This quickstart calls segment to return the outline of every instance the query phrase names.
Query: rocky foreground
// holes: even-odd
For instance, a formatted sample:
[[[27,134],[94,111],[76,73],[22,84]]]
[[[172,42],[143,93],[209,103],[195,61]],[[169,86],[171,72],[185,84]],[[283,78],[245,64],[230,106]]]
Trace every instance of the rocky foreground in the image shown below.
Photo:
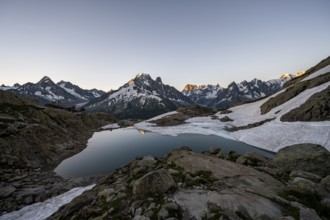
[[[201,153],[192,152],[189,148],[185,147],[171,152],[163,158],[155,158],[148,156],[134,161],[127,165],[116,170],[112,175],[101,180],[94,189],[86,192],[58,211],[49,219],[133,219],[137,220],[158,219],[227,219],[234,220],[257,219],[303,219],[307,220],[330,219],[330,154],[323,146],[308,144],[285,147],[271,160],[252,153],[240,156],[233,152],[225,156],[220,149],[213,147],[207,152]]]
[[[72,112],[59,109],[49,108],[41,105],[35,101],[26,97],[5,91],[0,91],[0,201],[0,215],[4,213],[13,211],[36,202],[40,202],[69,190],[73,187],[78,186],[85,185],[93,181],[92,179],[66,180],[55,174],[52,170],[56,166],[64,159],[79,152],[85,148],[88,139],[92,136],[93,132],[102,126],[116,121],[116,119],[106,114],[90,114],[82,112]]]

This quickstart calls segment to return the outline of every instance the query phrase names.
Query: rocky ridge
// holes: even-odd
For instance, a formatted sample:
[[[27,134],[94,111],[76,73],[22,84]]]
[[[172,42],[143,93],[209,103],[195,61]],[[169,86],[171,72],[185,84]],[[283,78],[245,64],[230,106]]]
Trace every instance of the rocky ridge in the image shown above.
[[[282,89],[283,84],[290,79],[282,78],[284,79],[272,80],[265,82],[255,79],[251,81],[245,81],[238,83],[233,82],[229,84],[227,88],[223,88],[218,85],[201,85],[199,86],[195,85],[187,84],[183,90],[182,93],[188,97],[197,104],[208,107],[221,109],[228,108],[232,106],[244,103],[253,101],[273,94],[277,92]]]
[[[311,158],[306,154],[298,160],[303,166],[287,168],[283,169],[281,165],[277,166],[276,163],[284,159],[286,154],[289,158],[299,146],[289,147],[281,152],[272,160],[250,153],[240,156],[233,152],[228,155],[224,155],[219,148],[211,147],[209,152],[195,153],[185,147],[171,152],[163,158],[154,158],[149,156],[135,160],[129,164],[116,170],[112,175],[101,180],[95,188],[78,197],[55,213],[50,219],[166,219],[235,219],[239,220],[250,219],[329,219],[330,203],[329,176],[312,173],[305,170]],[[306,150],[313,151],[313,146],[305,145]],[[329,159],[330,153],[321,147]],[[323,166],[316,162],[315,166]]]
[[[95,89],[89,90],[81,89],[80,87],[69,82],[61,81],[56,84],[48,77],[46,76],[36,83],[26,83],[22,85],[15,84],[13,87],[3,86],[0,87],[0,90],[6,90],[14,92],[22,95],[31,97],[37,100],[41,103],[45,104],[46,103],[51,103],[55,102],[59,103],[74,104],[85,102],[100,96],[106,92]]]
[[[173,87],[163,84],[162,80],[158,77],[154,80],[147,74],[141,73],[124,85],[118,89],[105,94],[98,98],[91,101],[86,105],[84,106],[88,111],[95,112],[107,112],[119,118],[141,118],[146,119],[167,112],[175,110],[179,107],[194,104],[191,100],[178,91]]]

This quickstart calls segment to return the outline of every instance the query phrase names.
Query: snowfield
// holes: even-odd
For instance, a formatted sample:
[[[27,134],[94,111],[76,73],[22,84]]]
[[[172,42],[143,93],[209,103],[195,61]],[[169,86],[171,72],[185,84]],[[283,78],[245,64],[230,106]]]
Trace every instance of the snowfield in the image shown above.
[[[54,213],[62,206],[70,202],[76,197],[82,194],[84,191],[92,189],[95,185],[96,184],[85,187],[80,187],[74,188],[67,192],[57,196],[50,198],[43,202],[35,203],[31,205],[25,207],[17,211],[11,212],[7,214],[0,216],[0,220],[42,220],[46,219]]]
[[[167,126],[161,127],[157,126],[149,121],[155,120],[160,117],[158,116],[155,118],[135,124],[135,127],[140,130],[146,130],[162,134],[163,135],[167,135],[176,136],[180,134],[189,133],[209,135],[216,135],[221,136],[225,138],[231,139],[235,139],[226,131],[224,129],[225,124],[221,124],[219,120],[215,120],[210,117],[197,117],[188,119],[185,124],[174,126]],[[167,115],[178,113],[174,111]]]
[[[309,143],[318,144],[323,146],[330,151],[330,121],[314,122],[284,122],[280,121],[281,116],[304,103],[314,94],[323,90],[330,86],[330,81],[321,85],[304,91],[295,97],[286,102],[281,105],[274,108],[268,113],[261,115],[260,106],[272,97],[286,91],[283,90],[269,97],[259,101],[231,108],[232,113],[226,114],[217,113],[216,115],[219,119],[225,116],[227,116],[235,121],[229,122],[222,122],[206,117],[197,117],[188,119],[184,125],[159,127],[149,121],[157,119],[176,113],[176,112],[167,113],[137,124],[135,126],[136,128],[155,132],[166,135],[176,135],[186,133],[192,133],[210,135],[216,135],[231,139],[235,139],[260,148],[276,152],[282,148],[289,145],[304,143]],[[225,131],[225,127],[229,127],[234,126],[238,127],[266,120],[267,119],[275,119],[258,127],[232,132]],[[314,78],[330,71],[330,65],[329,65],[307,77],[306,80]]]
[[[324,74],[330,72],[330,65],[327,66],[317,71],[304,79],[301,81],[309,80]]]
[[[119,123],[112,123],[114,124],[109,124],[102,127],[101,128],[106,130],[107,129],[114,129],[119,128],[121,127],[117,124]]]

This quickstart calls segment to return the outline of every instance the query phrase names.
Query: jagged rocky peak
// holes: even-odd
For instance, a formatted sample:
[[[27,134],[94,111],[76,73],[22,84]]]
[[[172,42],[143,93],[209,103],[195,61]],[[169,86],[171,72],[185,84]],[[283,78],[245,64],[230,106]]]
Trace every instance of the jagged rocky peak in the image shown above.
[[[56,84],[61,85],[72,84],[70,82],[64,81],[62,80]]]
[[[145,73],[140,73],[135,76],[135,77],[128,81],[128,84],[133,84],[131,83],[140,84],[142,83],[143,84],[145,83],[143,82],[154,81],[149,74]]]
[[[146,73],[139,73],[139,75],[138,73],[134,79],[144,79],[151,80],[152,79],[150,75]]]
[[[284,73],[286,74],[282,74],[280,77],[280,79],[290,79],[294,78],[294,75],[289,73]]]
[[[160,77],[157,77],[155,81],[149,74],[145,73],[139,73],[132,79],[128,82],[128,86],[129,85],[133,83],[138,87],[141,88],[145,88],[150,87],[155,90],[156,90],[156,88],[163,85],[162,81]]]
[[[306,71],[304,70],[302,71],[300,71],[294,74],[286,73],[282,74],[280,77],[280,79],[290,79],[301,76],[301,75],[305,74]]]
[[[63,87],[68,88],[74,88],[79,86],[73,84],[70,82],[61,80],[61,81],[56,84],[58,85],[63,88]]]
[[[186,84],[184,88],[184,92],[185,91],[197,90],[198,86],[197,85],[187,84]]]
[[[200,85],[186,84],[183,90],[186,91],[202,90],[205,89],[218,89],[222,87],[218,84],[214,85],[207,84],[209,85]]]
[[[228,85],[228,89],[231,88],[236,88],[237,86],[236,82],[233,81],[233,82]]]
[[[156,83],[162,84],[162,81],[160,77],[157,77],[156,79]]]
[[[45,76],[36,84],[44,85],[42,84],[56,84],[49,78],[51,77]]]
[[[85,107],[87,111],[107,112],[119,118],[149,118],[166,112],[175,110],[175,108],[193,104],[191,100],[173,87],[162,83],[161,77],[157,77],[155,81],[149,74],[140,73],[117,90],[107,93],[107,95],[99,98],[88,103]]]

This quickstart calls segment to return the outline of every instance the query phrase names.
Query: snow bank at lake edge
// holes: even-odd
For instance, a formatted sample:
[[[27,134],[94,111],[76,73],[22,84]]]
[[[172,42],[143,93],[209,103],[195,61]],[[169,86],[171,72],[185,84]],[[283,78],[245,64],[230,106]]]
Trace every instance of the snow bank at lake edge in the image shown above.
[[[83,193],[84,191],[92,189],[95,185],[95,184],[92,185],[84,187],[80,187],[74,188],[69,191],[57,196],[50,198],[43,202],[35,203],[31,205],[25,207],[17,211],[11,212],[0,216],[0,220],[43,220],[47,218],[57,211],[60,207],[71,202],[72,200]]]

